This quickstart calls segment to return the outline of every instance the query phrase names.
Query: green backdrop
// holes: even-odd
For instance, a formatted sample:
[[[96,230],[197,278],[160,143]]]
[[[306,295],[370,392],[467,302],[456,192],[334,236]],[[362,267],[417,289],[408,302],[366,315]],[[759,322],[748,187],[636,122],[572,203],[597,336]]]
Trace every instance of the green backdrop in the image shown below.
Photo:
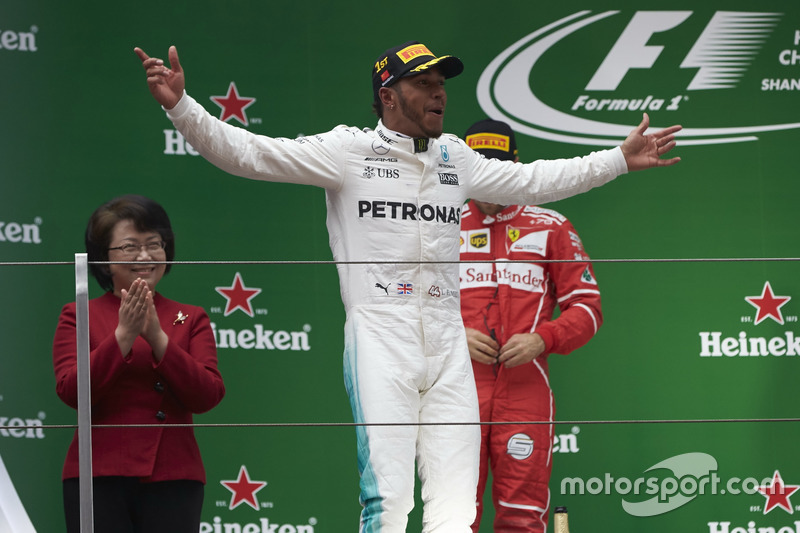
[[[206,307],[218,334],[220,368],[229,392],[220,405],[195,422],[230,426],[196,428],[208,473],[202,531],[355,532],[359,514],[354,428],[321,425],[352,421],[341,372],[343,310],[327,240],[323,191],[307,187],[261,183],[230,177],[190,152],[149,94],[134,45],[162,58],[171,44],[178,46],[190,93],[214,115],[224,111],[210,97],[226,95],[233,82],[240,97],[255,99],[244,110],[246,120],[228,120],[258,134],[291,137],[328,130],[338,124],[373,127],[368,69],[382,50],[409,39],[421,40],[437,54],[454,53],[467,65],[463,75],[449,81],[446,130],[458,134],[487,114],[514,123],[522,160],[575,156],[617,142],[640,120],[643,104],[656,128],[680,122],[685,128],[678,166],[623,177],[605,187],[549,206],[571,218],[593,260],[603,297],[604,325],[589,345],[568,356],[550,358],[559,421],[550,503],[568,506],[572,530],[743,533],[764,527],[780,533],[800,532],[800,494],[788,494],[800,484],[797,421],[760,421],[796,418],[800,287],[796,261],[751,259],[797,258],[800,239],[797,186],[800,106],[800,9],[794,2],[718,0],[669,4],[663,11],[644,11],[639,2],[511,2],[445,1],[429,4],[140,1],[134,4],[8,0],[0,4],[0,271],[2,342],[0,361],[0,459],[0,531],[20,512],[15,493],[37,532],[63,532],[59,473],[73,429],[52,426],[76,424],[76,414],[55,396],[51,359],[52,338],[60,307],[75,298],[72,260],[82,250],[85,222],[95,206],[116,195],[138,192],[162,202],[173,220],[180,262],[158,287],[166,296]],[[244,287],[262,291],[226,315],[228,301],[218,289],[235,287],[237,272]],[[201,264],[210,261],[323,261],[319,264]],[[788,489],[783,498],[765,495],[776,476]],[[226,487],[243,476],[254,484],[249,492]],[[417,504],[407,530],[419,532],[421,511]],[[481,531],[491,531],[491,512],[487,512]]]

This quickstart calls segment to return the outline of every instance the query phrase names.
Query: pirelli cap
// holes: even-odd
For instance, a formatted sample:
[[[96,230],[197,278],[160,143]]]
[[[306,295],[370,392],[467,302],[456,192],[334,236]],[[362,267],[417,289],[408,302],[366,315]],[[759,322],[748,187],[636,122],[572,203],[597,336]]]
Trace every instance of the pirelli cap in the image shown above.
[[[477,122],[468,128],[465,137],[465,142],[469,147],[490,158],[505,160],[515,160],[518,153],[514,133],[510,126],[504,122],[489,119],[485,119]]]
[[[438,66],[445,78],[455,77],[463,71],[463,63],[456,57],[448,55],[437,57],[423,44],[416,41],[410,41],[401,45],[388,49],[377,59],[372,69],[372,77],[374,96],[377,101],[379,88],[390,86],[403,77],[419,74],[434,66]]]

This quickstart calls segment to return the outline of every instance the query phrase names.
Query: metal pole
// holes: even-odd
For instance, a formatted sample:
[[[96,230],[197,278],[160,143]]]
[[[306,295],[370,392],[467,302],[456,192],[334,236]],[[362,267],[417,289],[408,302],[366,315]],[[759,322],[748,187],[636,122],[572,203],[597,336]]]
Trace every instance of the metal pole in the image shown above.
[[[88,299],[88,261],[86,253],[75,253],[76,296],[76,314],[78,413],[79,470],[80,514],[80,533],[93,533],[93,497],[92,474],[91,421],[91,396]]]

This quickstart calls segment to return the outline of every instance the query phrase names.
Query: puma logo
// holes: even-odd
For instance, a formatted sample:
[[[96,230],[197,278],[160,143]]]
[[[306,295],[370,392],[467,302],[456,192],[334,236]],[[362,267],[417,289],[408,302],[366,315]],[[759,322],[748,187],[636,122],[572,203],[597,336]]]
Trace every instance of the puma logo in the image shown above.
[[[385,286],[381,285],[380,283],[376,283],[374,287],[379,288],[384,290],[387,296],[388,296],[388,288],[391,283],[390,283]]]

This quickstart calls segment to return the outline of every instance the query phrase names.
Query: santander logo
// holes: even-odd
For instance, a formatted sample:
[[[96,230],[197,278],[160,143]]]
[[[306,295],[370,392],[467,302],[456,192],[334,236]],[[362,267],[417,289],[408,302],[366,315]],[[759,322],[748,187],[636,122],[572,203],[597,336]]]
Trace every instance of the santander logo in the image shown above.
[[[793,32],[779,31],[782,13],[717,11],[706,21],[692,11],[636,11],[613,42],[624,13],[616,10],[596,13],[580,11],[544,26],[515,42],[492,60],[480,76],[477,89],[478,103],[489,117],[509,123],[518,133],[558,142],[602,146],[617,146],[644,112],[668,111],[675,115],[669,124],[650,124],[654,130],[679,122],[685,127],[679,134],[681,146],[754,141],[759,133],[800,128],[800,122],[783,123],[779,111],[765,120],[773,123],[751,124],[766,119],[758,117],[730,119],[731,98],[744,108],[751,99],[770,95],[767,91],[796,90],[782,80],[766,78],[755,80],[746,77],[750,68],[758,58],[759,76],[765,68],[778,73],[788,54],[779,47],[797,47],[800,37]],[[604,59],[587,70],[585,61],[565,59],[571,63],[569,76],[547,72],[554,54],[563,53],[565,45],[570,44],[577,58],[587,46],[604,47],[603,41],[580,41],[582,30],[609,36],[609,47]],[[742,125],[692,124],[696,121],[741,120],[746,122]],[[700,119],[696,115],[701,106],[715,106],[720,108]],[[761,54],[767,41],[778,47],[767,54]],[[546,84],[559,86],[559,91],[546,91]],[[678,49],[683,60],[675,60]],[[657,118],[664,120],[665,113],[659,113]]]

